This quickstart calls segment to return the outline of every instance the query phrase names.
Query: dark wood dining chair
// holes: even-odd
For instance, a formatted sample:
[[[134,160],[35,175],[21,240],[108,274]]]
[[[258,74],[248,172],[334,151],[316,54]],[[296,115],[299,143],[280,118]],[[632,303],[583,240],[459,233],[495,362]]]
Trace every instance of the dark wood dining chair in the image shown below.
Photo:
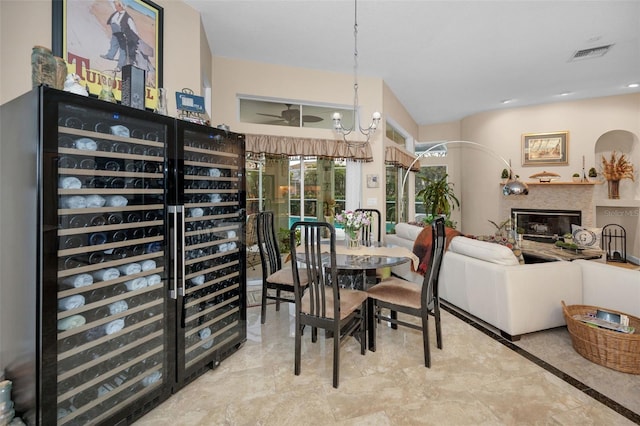
[[[293,273],[290,267],[283,267],[281,253],[278,244],[275,226],[274,213],[270,211],[266,211],[257,213],[257,230],[258,246],[260,254],[262,270],[262,278],[261,323],[264,324],[266,320],[266,314],[267,300],[275,300],[276,311],[280,311],[280,302],[294,303],[293,292]],[[301,285],[306,285],[305,276],[301,281]]]
[[[352,335],[360,341],[362,355],[366,353],[367,292],[340,288],[337,279],[335,228],[331,224],[324,222],[311,222],[299,221],[294,223],[290,229],[292,252],[292,263],[296,312],[295,317],[295,360],[294,369],[295,375],[299,375],[301,370],[301,351],[302,333],[305,326],[311,326],[311,342],[317,342],[317,328],[324,329],[333,339],[333,387],[337,388],[339,384],[340,344]],[[323,253],[321,249],[321,237],[328,232],[330,251]],[[302,244],[297,248],[294,243],[297,230],[300,230]],[[302,283],[306,276],[306,286]]]
[[[425,367],[431,366],[428,324],[429,314],[435,317],[437,347],[442,350],[442,338],[438,289],[438,279],[445,246],[445,227],[443,218],[439,218],[432,222],[432,245],[429,266],[421,286],[397,277],[392,277],[373,287],[368,290],[370,302],[369,306],[370,310],[368,324],[370,328],[369,335],[370,342],[369,347],[374,352],[376,348],[376,319],[386,321],[396,326],[400,325],[422,331]],[[421,322],[417,324],[398,318],[397,313],[409,315],[420,318]],[[382,315],[381,308],[388,308],[391,312],[390,316]]]
[[[354,211],[367,213],[371,219],[371,224],[367,227],[362,227],[361,240],[363,245],[368,245],[372,242],[376,242],[380,243],[382,240],[382,233],[381,212],[376,209],[359,208]]]

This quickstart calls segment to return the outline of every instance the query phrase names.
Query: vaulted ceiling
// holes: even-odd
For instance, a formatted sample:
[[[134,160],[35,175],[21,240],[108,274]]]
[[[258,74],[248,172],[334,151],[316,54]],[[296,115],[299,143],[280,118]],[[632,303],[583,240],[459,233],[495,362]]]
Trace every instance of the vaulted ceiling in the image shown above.
[[[640,1],[607,0],[603,1],[479,1],[359,0],[358,5],[358,35],[359,75],[382,78],[419,125],[454,121],[475,113],[496,109],[638,92],[639,88],[626,87],[632,83],[640,83]],[[213,55],[276,64],[353,74],[354,25],[354,2],[319,0],[185,0],[200,13]],[[572,60],[577,51],[612,45],[604,56]]]

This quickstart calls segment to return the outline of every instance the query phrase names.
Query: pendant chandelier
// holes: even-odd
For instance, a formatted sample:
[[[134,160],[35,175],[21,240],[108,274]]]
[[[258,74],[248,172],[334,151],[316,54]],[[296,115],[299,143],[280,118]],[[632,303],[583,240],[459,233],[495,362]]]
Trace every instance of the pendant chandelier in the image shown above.
[[[381,119],[381,114],[377,111],[373,113],[371,122],[368,127],[363,128],[360,123],[359,113],[358,84],[358,53],[357,38],[358,34],[357,11],[357,0],[354,0],[354,86],[353,119],[352,127],[344,128],[342,121],[342,114],[335,112],[332,117],[334,129],[337,133],[341,134],[345,142],[349,144],[367,143],[370,137],[376,130]],[[347,136],[357,130],[367,138],[364,142],[361,141],[351,142],[347,140]]]

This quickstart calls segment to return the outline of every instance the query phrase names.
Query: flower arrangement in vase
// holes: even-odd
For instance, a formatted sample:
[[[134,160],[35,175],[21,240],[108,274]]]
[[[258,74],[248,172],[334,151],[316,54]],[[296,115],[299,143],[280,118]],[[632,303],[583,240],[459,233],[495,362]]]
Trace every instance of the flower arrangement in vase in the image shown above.
[[[357,248],[360,244],[360,230],[365,226],[369,226],[371,223],[371,218],[369,213],[359,211],[355,212],[351,210],[345,210],[335,216],[335,223],[343,225],[345,232],[345,240],[348,248]]]
[[[603,154],[602,157],[602,174],[608,182],[608,194],[610,199],[619,199],[619,182],[623,179],[630,179],[634,182],[634,166],[623,152],[619,158],[614,150],[608,160]]]

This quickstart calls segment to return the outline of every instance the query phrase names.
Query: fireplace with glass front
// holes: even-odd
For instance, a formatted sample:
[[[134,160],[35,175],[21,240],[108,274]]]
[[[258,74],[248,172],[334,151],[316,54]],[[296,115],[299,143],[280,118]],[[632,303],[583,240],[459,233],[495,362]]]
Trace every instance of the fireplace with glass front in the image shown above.
[[[511,208],[511,215],[516,231],[524,233],[523,238],[529,240],[541,242],[553,243],[564,235],[572,233],[572,224],[577,225],[582,225],[582,212],[579,210],[554,210],[532,209],[525,209]]]

